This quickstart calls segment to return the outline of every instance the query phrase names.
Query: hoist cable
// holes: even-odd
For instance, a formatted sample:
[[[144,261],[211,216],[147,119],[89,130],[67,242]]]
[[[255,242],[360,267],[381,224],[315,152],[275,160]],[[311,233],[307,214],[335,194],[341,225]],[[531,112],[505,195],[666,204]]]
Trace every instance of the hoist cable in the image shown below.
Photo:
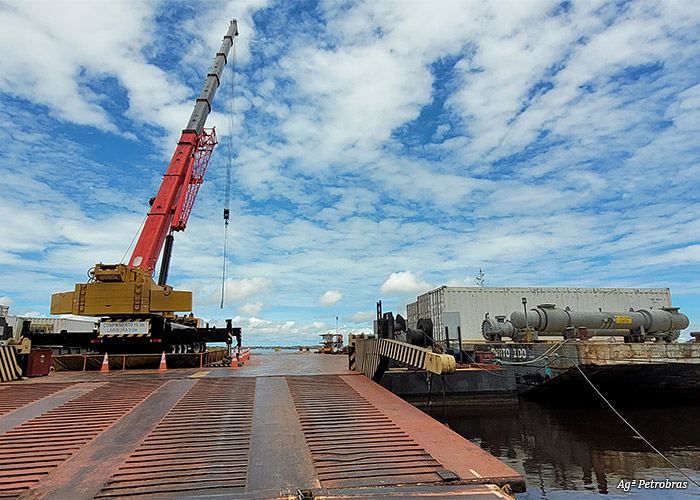
[[[147,212],[135,233],[131,241],[128,246],[119,262],[124,264],[124,261],[134,242],[139,235],[143,226],[144,226],[146,220],[148,216]]]
[[[226,299],[226,285],[227,271],[228,249],[228,229],[230,213],[230,202],[231,180],[233,149],[233,134],[235,123],[235,64],[237,60],[237,49],[236,38],[233,39],[233,55],[231,63],[229,67],[230,79],[230,85],[228,89],[227,137],[226,177],[224,207],[223,213],[224,223],[224,236],[223,253],[222,274],[221,297],[220,309],[223,309]]]
[[[221,301],[220,308],[223,309],[225,301],[225,285],[227,266],[227,252],[228,254],[227,241],[228,226],[226,223],[224,230],[224,242],[223,255],[222,278],[222,288]]]

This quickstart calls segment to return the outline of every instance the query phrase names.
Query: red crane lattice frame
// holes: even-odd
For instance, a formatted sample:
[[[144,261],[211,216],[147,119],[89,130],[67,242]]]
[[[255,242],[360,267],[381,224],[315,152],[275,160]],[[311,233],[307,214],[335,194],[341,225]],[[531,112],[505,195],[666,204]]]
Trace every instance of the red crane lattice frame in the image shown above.
[[[210,129],[203,129],[201,134],[198,139],[198,144],[193,155],[193,159],[188,170],[187,177],[189,181],[182,195],[184,199],[183,203],[178,203],[178,209],[173,219],[173,223],[171,226],[171,231],[183,231],[186,226],[203,179],[214,148],[218,141],[216,135],[215,128]]]

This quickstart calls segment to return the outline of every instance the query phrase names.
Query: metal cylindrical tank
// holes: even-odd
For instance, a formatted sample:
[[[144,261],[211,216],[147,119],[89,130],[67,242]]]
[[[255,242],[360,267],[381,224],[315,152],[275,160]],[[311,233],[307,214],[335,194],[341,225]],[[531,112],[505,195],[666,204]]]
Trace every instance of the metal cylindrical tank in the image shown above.
[[[510,321],[515,329],[523,329],[530,327],[538,332],[549,332],[558,334],[570,327],[584,327],[595,330],[627,330],[645,335],[667,333],[683,330],[689,326],[689,318],[674,307],[666,307],[658,310],[644,309],[626,312],[602,312],[574,311],[556,308],[551,304],[542,304],[527,312],[527,320],[524,312],[516,311],[511,314]]]
[[[683,330],[689,326],[689,318],[684,314],[679,312],[679,308],[675,307],[667,307],[660,310],[652,310],[640,309],[638,312],[646,316],[648,324],[647,329],[649,333],[668,331]]]
[[[417,296],[416,301],[407,306],[408,316],[406,325],[410,328],[416,328],[418,318],[430,318],[433,322],[436,341],[444,340],[443,312],[459,312],[463,340],[476,340],[482,338],[483,333],[481,327],[485,314],[490,313],[490,318],[517,310],[522,311],[522,298],[526,298],[530,308],[536,304],[551,303],[579,311],[623,311],[645,309],[657,310],[664,306],[672,306],[670,290],[666,288],[660,289],[620,288],[540,287],[450,287],[444,286]]]
[[[512,338],[515,340],[519,337],[516,330],[511,322],[506,321],[506,316],[499,315],[492,319],[487,314],[482,323],[482,334],[485,339],[489,341],[499,341],[504,337]]]

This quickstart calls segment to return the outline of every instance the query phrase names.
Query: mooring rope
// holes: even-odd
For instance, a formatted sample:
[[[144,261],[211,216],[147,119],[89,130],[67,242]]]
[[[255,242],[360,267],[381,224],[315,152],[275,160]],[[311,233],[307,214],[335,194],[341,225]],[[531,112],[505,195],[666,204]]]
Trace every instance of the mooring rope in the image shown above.
[[[669,464],[698,488],[700,488],[700,484],[689,476],[680,468],[676,465],[654,446],[633,426],[622,416],[589,379],[580,367],[578,363],[574,361],[574,365],[583,377],[600,397],[621,420],[642,440],[655,452],[665,460]]]

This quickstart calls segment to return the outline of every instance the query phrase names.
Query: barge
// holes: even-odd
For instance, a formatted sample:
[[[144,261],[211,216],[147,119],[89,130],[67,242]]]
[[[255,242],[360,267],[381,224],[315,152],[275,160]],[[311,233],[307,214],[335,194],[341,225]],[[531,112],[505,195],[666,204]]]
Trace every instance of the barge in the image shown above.
[[[240,368],[169,369],[165,371],[61,372],[45,377],[0,384],[0,498],[41,499],[110,499],[119,498],[168,499],[273,499],[277,500],[417,498],[494,500],[512,498],[511,493],[525,490],[522,476],[475,445],[365,377],[348,370],[345,356],[318,356],[305,352],[255,354]]]

